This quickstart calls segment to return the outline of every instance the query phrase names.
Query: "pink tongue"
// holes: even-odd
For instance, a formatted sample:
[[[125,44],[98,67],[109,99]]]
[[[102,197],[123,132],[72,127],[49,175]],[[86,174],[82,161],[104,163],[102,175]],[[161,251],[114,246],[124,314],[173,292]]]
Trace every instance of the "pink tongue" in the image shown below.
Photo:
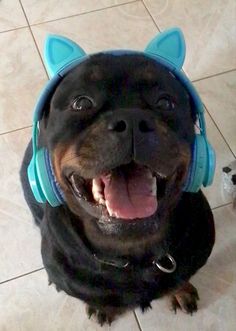
[[[150,172],[148,169],[141,167],[136,167],[127,174],[122,172],[116,173],[111,176],[102,176],[102,180],[105,186],[104,191],[105,198],[108,211],[110,215],[119,218],[128,219],[143,218],[148,217],[154,214],[157,208],[157,200],[155,191],[152,194],[152,188],[153,180]]]

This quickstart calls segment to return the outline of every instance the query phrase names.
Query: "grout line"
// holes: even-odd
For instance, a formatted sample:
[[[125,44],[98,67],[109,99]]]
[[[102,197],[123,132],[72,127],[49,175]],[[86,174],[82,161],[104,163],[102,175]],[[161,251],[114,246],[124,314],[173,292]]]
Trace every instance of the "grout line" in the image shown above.
[[[211,209],[213,211],[219,208],[227,206],[232,204],[232,202],[228,202],[230,203],[226,203],[218,206]]]
[[[236,71],[236,68],[232,69],[231,69],[221,72],[207,76],[197,79],[190,81],[193,83],[203,80],[217,76],[218,76],[229,73],[235,71]],[[144,6],[148,12],[154,23],[159,31],[160,33],[161,31],[161,30],[157,24],[148,8],[145,3],[144,0],[142,0],[142,2]],[[190,79],[186,73],[185,73],[188,78]]]
[[[6,30],[0,31],[0,35],[2,33],[12,32],[16,30],[25,29],[23,28],[28,28],[28,25],[23,26],[19,27],[18,27]]]
[[[161,31],[161,30],[154,19],[151,13],[147,7],[143,0],[142,1],[142,2],[145,8],[152,20],[154,24],[157,28],[160,33]]]
[[[139,0],[134,0],[130,2],[127,2],[106,7],[84,12],[75,14],[54,19],[45,21],[43,22],[36,23],[30,24],[29,22],[29,26],[37,26],[52,22],[59,21],[57,20],[62,20],[75,17],[78,16],[80,16],[96,12],[99,12],[104,10],[118,7],[134,3],[139,2],[141,1]],[[20,2],[22,1],[20,0],[19,0]]]
[[[1,136],[12,133],[18,131],[26,129],[32,127],[32,125],[30,125],[28,126],[23,127],[16,129],[15,129],[1,133],[0,132],[0,136]]]
[[[36,40],[32,31],[31,26],[30,24],[27,16],[23,6],[21,0],[19,0],[19,2],[21,6],[23,12],[25,16],[26,22],[27,20],[28,27],[32,37],[35,44],[36,49],[37,49],[39,56],[41,60],[41,62],[43,66],[45,71],[48,78],[49,80],[49,78],[44,62],[42,57],[38,46]]]
[[[191,82],[193,83],[207,79],[222,75],[233,72],[234,71],[236,71],[236,68],[232,69],[218,73],[214,74],[201,78],[194,80]]]
[[[21,278],[25,276],[30,275],[37,272],[46,269],[43,267],[36,269],[32,271],[18,276],[8,279],[4,281],[0,282],[0,285],[14,280]]]
[[[24,8],[22,4],[21,0],[19,0],[19,2],[20,4],[26,20],[32,37],[34,42],[43,66],[45,71],[48,78],[49,80],[49,76],[48,74],[42,57],[38,46],[31,27],[41,25],[47,23],[65,19],[78,16],[84,15],[86,14],[104,10],[116,7],[118,7],[134,3],[141,1],[139,0],[135,0],[131,2],[120,4],[115,5],[108,7],[103,8],[91,11],[78,14],[76,14],[60,18],[39,23],[34,24],[30,24]]]
[[[140,323],[136,314],[135,310],[133,310],[134,316],[138,326],[139,330],[142,331],[142,329]]]
[[[205,104],[204,102],[203,105],[207,112],[209,116],[213,122],[220,134],[225,143],[231,152],[233,157],[236,158],[236,156],[230,146],[223,134],[215,121],[213,117],[210,113],[206,105]]]

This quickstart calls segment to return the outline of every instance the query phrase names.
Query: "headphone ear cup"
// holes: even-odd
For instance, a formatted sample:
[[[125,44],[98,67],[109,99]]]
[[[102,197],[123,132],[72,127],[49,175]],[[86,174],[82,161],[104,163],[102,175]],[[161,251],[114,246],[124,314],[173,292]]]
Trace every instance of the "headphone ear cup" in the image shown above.
[[[58,189],[57,186],[56,181],[54,177],[52,167],[50,163],[50,157],[48,152],[46,148],[42,148],[36,152],[36,159],[35,161],[38,180],[42,191],[46,199],[53,208],[62,204],[61,194]]]
[[[46,198],[41,188],[37,174],[37,172],[35,162],[35,157],[32,157],[32,158],[28,167],[27,172],[29,183],[34,196],[37,202],[41,203],[45,203],[46,202]]]
[[[194,143],[192,149],[192,158],[190,167],[184,191],[191,192],[197,192],[200,188],[202,184],[205,177],[207,165],[207,153],[206,142],[205,138],[201,135],[200,134],[196,134]]]
[[[206,140],[205,143],[206,143],[207,157],[207,162],[205,175],[203,181],[203,186],[205,187],[211,185],[213,181],[215,172],[216,161],[216,157],[215,152],[213,148],[210,143]]]

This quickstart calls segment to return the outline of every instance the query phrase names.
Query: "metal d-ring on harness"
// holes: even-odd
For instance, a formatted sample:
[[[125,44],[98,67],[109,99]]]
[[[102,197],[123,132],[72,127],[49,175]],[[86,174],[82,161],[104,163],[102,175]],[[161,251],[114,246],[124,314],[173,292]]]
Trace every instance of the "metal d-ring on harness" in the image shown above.
[[[153,261],[153,263],[157,268],[166,273],[173,273],[176,269],[177,265],[175,260],[170,254],[166,254],[165,257],[171,262],[172,266],[173,267],[167,268],[162,266],[158,260],[157,261]]]

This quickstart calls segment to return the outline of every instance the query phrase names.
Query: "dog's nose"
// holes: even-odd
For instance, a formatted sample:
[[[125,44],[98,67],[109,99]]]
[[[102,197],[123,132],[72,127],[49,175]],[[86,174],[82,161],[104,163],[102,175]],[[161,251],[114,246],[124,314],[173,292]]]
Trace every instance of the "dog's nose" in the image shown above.
[[[112,131],[118,134],[131,134],[129,133],[136,134],[141,134],[148,133],[154,131],[155,125],[153,118],[148,114],[141,110],[127,110],[125,111],[121,111],[121,112],[114,115],[112,117],[109,121],[107,127],[109,131]]]

